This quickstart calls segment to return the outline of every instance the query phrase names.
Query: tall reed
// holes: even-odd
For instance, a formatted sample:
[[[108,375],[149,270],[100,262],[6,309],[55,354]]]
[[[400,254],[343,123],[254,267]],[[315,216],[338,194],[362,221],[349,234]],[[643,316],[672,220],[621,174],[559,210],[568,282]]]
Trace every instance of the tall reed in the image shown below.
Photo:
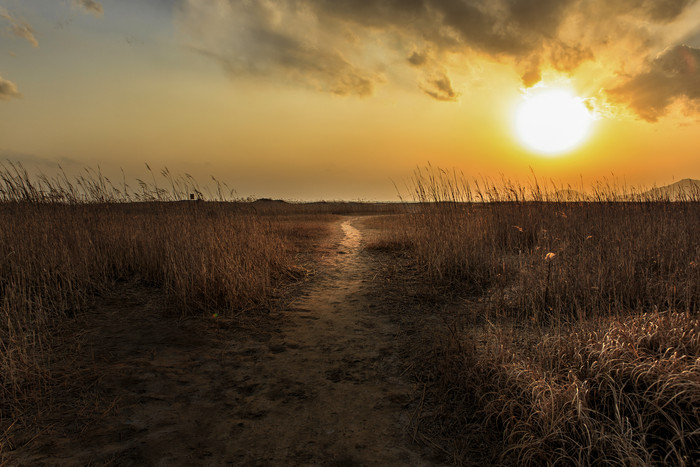
[[[461,174],[430,168],[417,171],[410,188],[413,198],[410,214],[395,218],[384,242],[393,244],[409,262],[407,270],[415,270],[424,287],[466,299],[469,324],[461,332],[451,328],[448,338],[435,340],[434,360],[424,365],[436,399],[443,402],[431,411],[448,438],[476,426],[502,440],[500,461],[508,465],[599,465],[692,465],[700,456],[700,325],[700,194],[696,190],[670,196],[662,190],[627,190],[606,182],[600,184],[586,196],[568,188],[545,188],[535,180],[529,187],[483,180],[469,183]],[[458,463],[474,461],[457,455]]]
[[[524,319],[563,319],[582,318],[621,312],[671,309],[695,312],[700,306],[700,222],[700,197],[680,202],[649,199],[617,202],[605,200],[586,202],[531,201],[531,199],[552,199],[557,197],[536,186],[529,189],[513,186],[483,192],[480,188],[472,188],[460,177],[442,172],[428,176],[419,171],[415,179],[416,204],[413,211],[394,232],[409,249],[411,256],[428,283],[438,287],[488,292],[494,310]]]
[[[44,176],[33,177],[19,165],[6,164],[0,172],[0,449],[3,443],[2,433],[29,408],[39,401],[51,385],[49,358],[55,343],[55,329],[60,322],[82,312],[99,293],[112,287],[115,281],[136,279],[162,289],[174,313],[215,313],[222,316],[239,315],[248,311],[269,309],[279,295],[281,286],[300,277],[304,271],[299,249],[327,232],[330,216],[283,212],[258,214],[249,202],[175,202],[192,189],[200,199],[204,196],[191,178],[173,179],[166,170],[161,175],[170,185],[168,191],[160,187],[164,180],[154,177],[151,185],[141,184],[137,192],[116,188],[96,171],[89,171],[73,180],[64,174],[54,179]],[[219,190],[216,198],[224,198],[223,190]]]

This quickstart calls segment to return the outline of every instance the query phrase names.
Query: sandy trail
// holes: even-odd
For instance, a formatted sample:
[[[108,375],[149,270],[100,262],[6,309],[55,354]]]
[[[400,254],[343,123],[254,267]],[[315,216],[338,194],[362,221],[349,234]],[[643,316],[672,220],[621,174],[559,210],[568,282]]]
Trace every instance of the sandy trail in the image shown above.
[[[252,423],[252,429],[241,434],[242,446],[255,448],[239,451],[239,459],[249,462],[263,462],[277,463],[290,459],[303,463],[326,462],[339,465],[373,464],[377,465],[422,464],[421,459],[408,445],[402,430],[407,424],[409,413],[401,408],[410,401],[411,386],[399,377],[401,370],[400,363],[395,359],[397,327],[371,311],[375,307],[365,299],[365,289],[374,272],[368,259],[361,250],[361,234],[355,226],[357,220],[342,221],[342,241],[327,249],[318,280],[284,312],[287,318],[282,334],[271,347],[275,353],[260,368],[253,368],[248,381],[264,398],[252,396],[246,401],[256,413],[266,413],[265,418]]]
[[[413,387],[402,375],[404,368],[398,357],[400,338],[398,326],[366,298],[375,270],[371,256],[362,249],[361,218],[346,218],[334,226],[334,232],[322,249],[323,256],[316,277],[280,316],[275,330],[247,332],[222,321],[195,319],[179,322],[165,317],[156,291],[128,290],[104,302],[80,322],[83,346],[72,361],[65,363],[65,375],[72,375],[54,409],[42,423],[49,428],[10,454],[9,463],[31,465],[81,464],[156,465],[422,465],[430,463],[411,442],[407,431]],[[75,378],[76,368],[100,377],[91,382]]]

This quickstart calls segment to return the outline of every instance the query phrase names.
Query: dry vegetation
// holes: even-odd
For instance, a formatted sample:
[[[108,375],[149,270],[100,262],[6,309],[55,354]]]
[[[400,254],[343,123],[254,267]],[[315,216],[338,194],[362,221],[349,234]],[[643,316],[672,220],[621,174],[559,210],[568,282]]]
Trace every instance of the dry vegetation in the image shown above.
[[[691,465],[700,459],[700,203],[698,193],[690,193],[683,201],[675,202],[641,193],[627,193],[605,186],[584,201],[561,201],[560,194],[537,187],[469,186],[461,176],[431,169],[417,172],[414,181],[415,212],[389,220],[389,234],[374,247],[393,250],[415,274],[423,297],[457,297],[463,320],[431,344],[434,348],[419,377],[425,382],[432,409],[425,409],[421,428],[426,439],[448,451],[458,463],[473,463],[477,452],[484,461],[531,465],[654,464]]]
[[[0,453],[7,441],[12,426],[30,412],[40,410],[40,402],[53,385],[50,360],[61,356],[52,355],[61,323],[89,307],[96,296],[109,289],[118,281],[129,280],[160,288],[167,297],[172,314],[210,314],[238,316],[247,312],[268,310],[280,298],[284,286],[308,274],[308,257],[303,254],[310,244],[324,235],[333,219],[332,213],[357,210],[359,206],[328,203],[313,207],[270,202],[224,202],[224,190],[219,183],[215,201],[177,202],[195,192],[197,198],[205,197],[190,177],[174,179],[165,171],[149,183],[140,182],[138,190],[133,193],[126,184],[118,189],[97,171],[87,171],[78,179],[32,177],[20,166],[9,164],[0,169],[0,379]],[[169,190],[158,187],[158,181],[164,180]]]
[[[424,361],[414,366],[425,387],[420,403],[419,430],[424,440],[449,453],[456,463],[552,464],[691,465],[700,457],[700,193],[690,193],[680,202],[603,185],[584,199],[571,190],[547,190],[504,183],[468,185],[462,177],[431,169],[415,173],[413,193],[416,202],[405,206],[407,213],[373,220],[386,231],[373,247],[392,252],[394,277],[410,282],[410,296],[432,306],[447,297],[460,304],[445,339],[443,334],[419,350]],[[22,167],[9,164],[0,168],[0,364],[2,391],[0,402],[0,454],[6,447],[13,425],[31,411],[40,410],[40,401],[52,388],[51,359],[61,323],[82,312],[118,281],[136,281],[163,290],[173,314],[242,316],[274,307],[286,285],[308,274],[308,246],[325,234],[333,215],[396,209],[351,203],[292,204],[267,200],[231,201],[232,191],[216,181],[214,191],[205,196],[191,177],[174,178],[167,170],[131,190],[124,182],[117,187],[97,171],[86,171],[82,177],[31,178]],[[191,194],[214,201],[184,201]]]

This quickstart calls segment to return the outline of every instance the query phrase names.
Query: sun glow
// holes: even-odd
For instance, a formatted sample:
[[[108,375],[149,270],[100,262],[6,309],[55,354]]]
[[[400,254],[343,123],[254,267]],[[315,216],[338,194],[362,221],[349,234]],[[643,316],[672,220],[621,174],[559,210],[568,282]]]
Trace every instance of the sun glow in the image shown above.
[[[542,88],[524,97],[524,101],[518,107],[515,117],[515,131],[520,141],[528,148],[538,153],[549,155],[558,155],[571,150],[583,143],[589,135],[593,118],[583,99],[576,96],[571,90],[563,88]]]

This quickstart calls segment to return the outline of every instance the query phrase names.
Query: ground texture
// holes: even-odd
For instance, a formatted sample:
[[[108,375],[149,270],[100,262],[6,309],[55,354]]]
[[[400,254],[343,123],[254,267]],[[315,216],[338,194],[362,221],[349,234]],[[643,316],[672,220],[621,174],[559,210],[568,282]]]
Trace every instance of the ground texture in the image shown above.
[[[217,318],[173,319],[156,291],[137,284],[122,284],[115,294],[99,300],[94,309],[73,321],[71,356],[55,363],[54,377],[58,382],[48,410],[36,417],[40,431],[15,440],[16,449],[4,460],[13,465],[354,465],[435,465],[414,442],[408,428],[415,411],[415,388],[406,375],[406,362],[400,357],[403,339],[399,323],[384,311],[371,290],[379,268],[373,256],[363,249],[363,219],[346,217],[333,226],[333,233],[320,247],[315,275],[286,306],[266,318],[242,326],[240,321]]]

